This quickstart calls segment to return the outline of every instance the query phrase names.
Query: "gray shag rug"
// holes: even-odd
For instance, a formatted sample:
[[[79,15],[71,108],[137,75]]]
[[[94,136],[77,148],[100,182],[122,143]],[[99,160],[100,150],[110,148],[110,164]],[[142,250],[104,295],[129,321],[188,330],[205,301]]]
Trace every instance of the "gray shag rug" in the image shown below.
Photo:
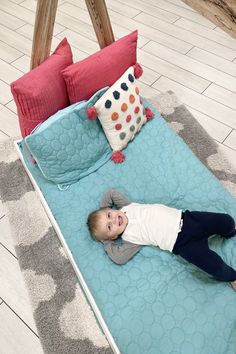
[[[81,288],[74,271],[47,216],[22,164],[16,151],[12,139],[0,144],[0,196],[7,216],[10,222],[12,235],[21,269],[25,279],[31,301],[33,314],[44,352],[48,354],[72,354],[99,353],[103,354],[113,353],[100,328]],[[236,173],[230,165],[218,146],[194,118],[184,105],[180,103],[172,91],[148,99],[208,169],[236,196]]]

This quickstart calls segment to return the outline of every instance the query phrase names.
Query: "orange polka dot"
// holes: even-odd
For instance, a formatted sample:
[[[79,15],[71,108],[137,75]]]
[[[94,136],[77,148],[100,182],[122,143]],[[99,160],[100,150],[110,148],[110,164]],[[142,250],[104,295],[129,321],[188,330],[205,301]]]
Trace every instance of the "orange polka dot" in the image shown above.
[[[111,118],[113,121],[118,119],[119,118],[119,114],[117,112],[113,112],[111,116]]]
[[[138,87],[136,87],[135,90],[136,94],[139,95],[139,91],[140,92]]]
[[[123,103],[121,107],[121,111],[124,112],[128,109],[128,107],[126,103]]]
[[[129,99],[130,103],[134,103],[135,102],[135,98],[134,95],[131,94],[129,97]]]

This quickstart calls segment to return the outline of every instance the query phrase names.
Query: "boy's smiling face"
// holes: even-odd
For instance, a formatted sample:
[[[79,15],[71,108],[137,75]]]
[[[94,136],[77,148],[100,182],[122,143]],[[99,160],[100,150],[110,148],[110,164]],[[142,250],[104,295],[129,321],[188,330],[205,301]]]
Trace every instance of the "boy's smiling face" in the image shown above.
[[[122,211],[118,210],[109,209],[105,209],[105,210],[101,212],[99,223],[99,229],[102,235],[103,235],[108,238],[106,239],[112,240],[117,239],[119,235],[123,233],[128,223],[128,219],[126,215]]]

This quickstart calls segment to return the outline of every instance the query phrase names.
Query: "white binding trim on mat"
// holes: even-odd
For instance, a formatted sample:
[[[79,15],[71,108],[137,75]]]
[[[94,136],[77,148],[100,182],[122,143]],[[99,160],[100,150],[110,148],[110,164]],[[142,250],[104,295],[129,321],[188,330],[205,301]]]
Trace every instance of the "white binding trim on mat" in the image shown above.
[[[33,185],[39,196],[43,206],[53,226],[68,257],[73,267],[81,285],[96,316],[98,321],[102,328],[104,332],[111,347],[115,354],[121,354],[121,353],[114,340],[111,333],[108,328],[96,303],[84,279],[82,274],[79,269],[67,244],[61,231],[47,203],[44,197],[33,176],[27,167],[20,149],[18,143],[23,140],[15,140],[14,144],[19,155],[21,161]]]

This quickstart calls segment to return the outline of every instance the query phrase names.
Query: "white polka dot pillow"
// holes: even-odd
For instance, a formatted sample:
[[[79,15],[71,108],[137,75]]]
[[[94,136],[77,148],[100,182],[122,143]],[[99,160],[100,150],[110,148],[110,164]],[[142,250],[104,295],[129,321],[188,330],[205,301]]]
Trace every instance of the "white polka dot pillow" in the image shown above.
[[[135,137],[135,135],[148,120],[152,118],[154,114],[149,109],[145,109],[142,103],[142,100],[139,94],[139,90],[136,79],[142,75],[142,69],[138,63],[128,69],[106,92],[96,103],[95,105],[87,110],[87,115],[89,119],[96,119],[98,116],[106,136],[113,150],[112,159],[115,163],[120,163],[124,161],[125,157],[121,150],[125,148],[129,142]]]

